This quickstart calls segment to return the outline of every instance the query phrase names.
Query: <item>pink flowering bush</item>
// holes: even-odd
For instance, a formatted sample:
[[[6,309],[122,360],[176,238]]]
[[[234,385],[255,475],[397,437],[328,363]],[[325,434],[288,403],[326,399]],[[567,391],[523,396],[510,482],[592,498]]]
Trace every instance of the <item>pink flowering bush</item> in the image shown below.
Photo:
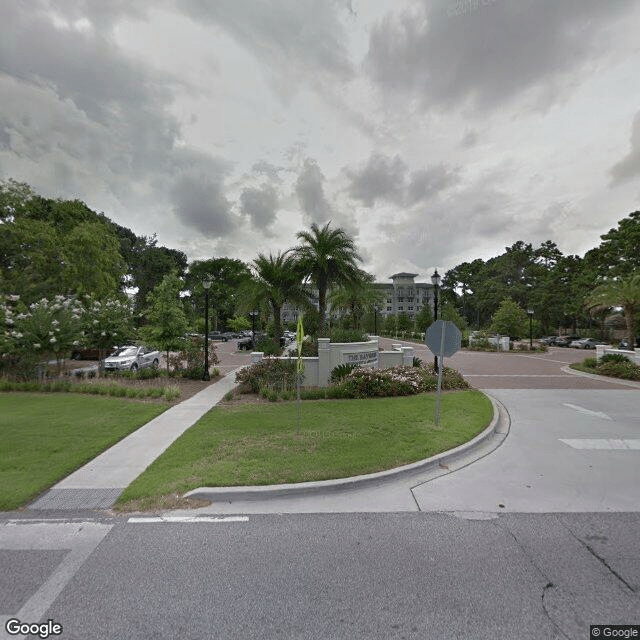
[[[432,365],[420,366],[422,367],[398,366],[384,370],[365,368],[356,368],[350,373],[336,386],[344,397],[359,398],[411,395],[423,392],[437,390],[437,375]],[[445,367],[443,371],[442,388],[446,390],[468,388],[468,384],[456,370]]]

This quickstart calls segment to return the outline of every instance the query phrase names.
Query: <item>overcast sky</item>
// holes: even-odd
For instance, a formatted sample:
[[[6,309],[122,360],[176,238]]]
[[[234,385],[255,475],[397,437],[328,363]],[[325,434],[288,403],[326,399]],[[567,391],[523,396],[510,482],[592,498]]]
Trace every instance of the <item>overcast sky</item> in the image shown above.
[[[425,281],[436,267],[442,272],[462,262],[497,255],[519,239],[535,245],[553,239],[564,253],[581,253],[599,244],[599,236],[640,205],[640,0],[1,0],[0,5],[0,178],[26,181],[45,197],[78,198],[141,236],[156,233],[161,244],[185,251],[190,259],[225,256],[251,260],[260,252],[274,252],[296,244],[295,233],[313,223],[340,225],[355,236],[367,270],[383,280],[397,271],[414,271]]]

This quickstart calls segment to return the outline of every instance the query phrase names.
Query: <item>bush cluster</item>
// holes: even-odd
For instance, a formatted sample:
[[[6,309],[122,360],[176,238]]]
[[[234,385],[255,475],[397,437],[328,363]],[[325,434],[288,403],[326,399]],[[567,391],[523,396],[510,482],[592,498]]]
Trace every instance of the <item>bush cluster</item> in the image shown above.
[[[640,380],[640,367],[634,363],[622,354],[606,354],[598,361],[592,357],[587,358],[582,361],[582,366],[600,375],[630,380]]]
[[[171,369],[170,375],[190,379],[201,379],[204,371],[204,338],[197,336],[192,336],[182,341],[182,347],[180,351],[169,356],[168,364]],[[208,343],[208,357],[209,365],[212,366],[219,363],[215,344],[211,340]]]
[[[260,393],[262,389],[278,392],[295,390],[297,381],[296,360],[283,360],[272,358],[265,358],[260,362],[252,365],[241,370],[236,373],[236,382],[240,383],[239,389],[240,393]]]
[[[142,387],[138,388],[113,384],[76,383],[65,380],[61,380],[47,383],[29,382],[18,382],[7,380],[0,380],[0,392],[39,392],[43,393],[68,392],[116,397],[123,397],[136,399],[155,398],[163,398],[170,401],[180,396],[181,392],[177,384],[164,387]]]

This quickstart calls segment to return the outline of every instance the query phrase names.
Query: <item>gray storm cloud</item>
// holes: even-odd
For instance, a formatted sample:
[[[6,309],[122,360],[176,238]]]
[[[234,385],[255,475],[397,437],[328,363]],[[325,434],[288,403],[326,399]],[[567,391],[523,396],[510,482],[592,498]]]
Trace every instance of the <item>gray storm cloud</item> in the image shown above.
[[[401,206],[412,206],[422,201],[426,201],[440,192],[455,184],[458,180],[457,172],[440,164],[408,174],[408,166],[398,155],[390,157],[374,152],[360,169],[345,168],[344,172],[350,180],[348,193],[351,198],[361,201],[363,205],[369,208],[373,208],[378,200]]]
[[[316,162],[310,159],[306,159],[295,185],[295,191],[303,211],[305,222],[310,223],[325,224],[332,216],[332,209],[326,197],[324,189],[325,178]]]
[[[415,11],[387,15],[372,31],[365,66],[372,79],[385,91],[403,91],[419,96],[425,105],[449,106],[469,103],[478,108],[491,108],[533,87],[539,88],[549,101],[565,85],[575,85],[578,72],[586,69],[590,60],[607,46],[605,26],[635,4],[633,0],[492,0],[422,0]]]
[[[242,212],[250,218],[254,227],[262,231],[268,231],[275,220],[279,204],[278,194],[272,185],[264,184],[259,187],[248,187],[242,190],[240,199]]]
[[[631,148],[628,154],[611,168],[611,186],[616,186],[622,183],[636,178],[640,178],[640,112],[638,112],[635,117],[633,122],[630,143]]]

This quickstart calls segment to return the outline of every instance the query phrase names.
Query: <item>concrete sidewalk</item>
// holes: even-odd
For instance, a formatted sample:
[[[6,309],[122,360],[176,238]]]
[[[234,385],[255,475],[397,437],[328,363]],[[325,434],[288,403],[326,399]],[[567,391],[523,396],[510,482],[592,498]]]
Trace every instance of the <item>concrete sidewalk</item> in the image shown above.
[[[103,509],[111,507],[125,488],[134,480],[181,435],[213,407],[221,401],[225,394],[236,386],[235,370],[190,398],[172,407],[61,481],[27,507],[32,510],[64,510]]]

